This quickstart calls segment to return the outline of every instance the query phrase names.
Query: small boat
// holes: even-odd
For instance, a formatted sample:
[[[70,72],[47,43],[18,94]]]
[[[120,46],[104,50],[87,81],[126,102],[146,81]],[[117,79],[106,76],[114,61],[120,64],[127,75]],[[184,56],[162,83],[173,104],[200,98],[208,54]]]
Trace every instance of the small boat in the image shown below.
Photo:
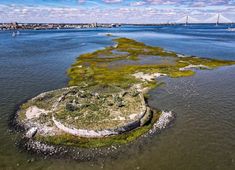
[[[16,35],[20,35],[20,32],[18,31],[17,30]]]
[[[16,37],[16,33],[14,31],[12,34],[12,37]]]

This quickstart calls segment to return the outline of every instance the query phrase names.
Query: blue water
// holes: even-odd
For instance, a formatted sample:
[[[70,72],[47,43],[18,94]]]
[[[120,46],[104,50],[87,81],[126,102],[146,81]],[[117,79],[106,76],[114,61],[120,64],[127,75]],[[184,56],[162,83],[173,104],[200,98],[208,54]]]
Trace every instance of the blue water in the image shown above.
[[[162,26],[154,27],[154,26],[146,28],[147,27],[136,27],[133,31],[133,27],[126,28],[128,31],[117,33],[115,35],[133,38],[146,43],[150,45],[160,46],[165,48],[165,49],[189,55],[194,55],[204,57],[222,59],[231,60],[235,59],[234,55],[235,53],[235,48],[233,48],[235,43],[235,32],[230,32],[227,30],[229,26],[221,25],[223,26],[207,25],[190,25],[188,26]]]
[[[68,30],[32,31],[28,30],[22,31],[20,35],[13,38],[10,31],[0,32],[0,147],[0,169],[112,169],[216,169],[234,169],[235,157],[234,152],[235,128],[234,123],[235,89],[234,85],[235,67],[225,67],[211,71],[205,71],[199,72],[195,77],[180,79],[176,81],[173,79],[165,80],[169,85],[164,89],[158,89],[152,92],[151,99],[151,105],[165,110],[174,110],[177,114],[177,119],[174,126],[154,138],[151,146],[147,146],[141,154],[134,149],[129,151],[130,155],[120,155],[117,160],[102,160],[99,164],[94,164],[90,162],[84,163],[79,163],[74,161],[33,158],[37,160],[29,164],[27,160],[34,156],[18,149],[15,144],[16,136],[13,132],[9,131],[8,122],[9,117],[13,114],[16,106],[23,101],[36,95],[44,91],[65,87],[68,81],[66,71],[80,54],[94,51],[113,44],[112,37],[105,36],[106,33],[111,33],[115,36],[126,37],[132,38],[150,45],[160,46],[168,50],[189,55],[229,60],[235,60],[235,32],[226,31],[229,26],[223,25],[190,25],[188,26],[124,26],[119,28],[105,29]],[[166,95],[165,91],[170,91],[170,95]]]

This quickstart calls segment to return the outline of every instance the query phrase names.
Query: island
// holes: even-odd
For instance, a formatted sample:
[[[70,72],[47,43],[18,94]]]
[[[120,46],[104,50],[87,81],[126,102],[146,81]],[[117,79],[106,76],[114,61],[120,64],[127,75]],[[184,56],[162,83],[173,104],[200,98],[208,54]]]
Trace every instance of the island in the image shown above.
[[[150,46],[132,39],[115,37],[113,40],[114,44],[103,49],[91,53],[83,54],[77,58],[75,62],[68,71],[68,75],[70,79],[67,87],[43,93],[33,98],[22,104],[17,112],[16,120],[18,125],[22,126],[24,130],[23,137],[35,142],[39,142],[51,146],[71,146],[81,148],[97,148],[125,144],[129,143],[148,133],[153,133],[166,127],[169,122],[173,120],[175,114],[151,108],[148,104],[148,93],[150,89],[156,88],[162,84],[158,82],[157,77],[167,76],[175,78],[195,75],[195,69],[213,69],[221,66],[234,65],[235,61],[227,61],[189,56],[165,50],[159,47]]]

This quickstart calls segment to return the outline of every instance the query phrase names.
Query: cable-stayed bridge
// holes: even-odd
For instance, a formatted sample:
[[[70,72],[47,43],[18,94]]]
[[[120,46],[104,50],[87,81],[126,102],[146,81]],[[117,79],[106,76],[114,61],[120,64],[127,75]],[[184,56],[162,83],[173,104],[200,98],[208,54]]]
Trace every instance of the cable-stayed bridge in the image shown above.
[[[206,20],[204,21],[207,23],[217,23],[215,24],[224,23],[231,23],[233,22],[229,19],[225,17],[221,14],[218,14],[214,16],[210,18],[209,18]]]
[[[188,24],[203,23],[211,23],[220,24],[233,23],[232,21],[221,14],[217,14],[205,20],[201,20],[194,18],[190,16],[185,16],[181,18],[174,23],[178,24],[183,24],[187,25]]]
[[[176,21],[176,23],[183,23],[187,24],[192,23],[199,23],[201,22],[197,19],[190,16],[186,16]]]

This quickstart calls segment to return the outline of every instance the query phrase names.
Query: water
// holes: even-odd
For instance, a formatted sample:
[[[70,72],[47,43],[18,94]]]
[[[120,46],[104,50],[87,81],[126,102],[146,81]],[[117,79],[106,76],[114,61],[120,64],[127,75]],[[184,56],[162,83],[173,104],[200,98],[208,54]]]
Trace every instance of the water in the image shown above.
[[[175,79],[165,78],[166,86],[161,88],[152,90],[150,104],[154,107],[174,111],[177,115],[177,119],[172,127],[155,136],[144,146],[131,148],[125,153],[120,153],[116,159],[108,159],[95,162],[78,162],[70,160],[43,159],[20,150],[15,144],[16,136],[8,127],[8,118],[14,113],[16,105],[42,92],[66,86],[68,79],[66,75],[66,71],[78,55],[99,49],[112,44],[111,37],[104,36],[106,32],[118,36],[124,36],[136,39],[151,45],[157,45],[181,53],[206,57],[235,60],[235,33],[226,31],[227,26],[199,25],[194,26],[156,27],[143,27],[129,26],[111,29],[70,30],[70,31],[57,30],[49,31],[21,31],[21,35],[13,38],[10,32],[0,32],[0,135],[0,169],[118,169],[223,169],[235,169],[235,143],[235,117],[234,113],[235,107],[235,66],[225,67],[210,71],[199,71],[194,77]],[[30,163],[28,159],[36,160]]]
[[[120,60],[114,61],[108,65],[110,66],[108,67],[112,67],[126,65],[144,65],[161,64],[167,64],[171,65],[175,63],[175,58],[169,57],[154,56],[150,55],[139,55],[138,58],[138,60],[130,60],[128,61],[124,60]]]

